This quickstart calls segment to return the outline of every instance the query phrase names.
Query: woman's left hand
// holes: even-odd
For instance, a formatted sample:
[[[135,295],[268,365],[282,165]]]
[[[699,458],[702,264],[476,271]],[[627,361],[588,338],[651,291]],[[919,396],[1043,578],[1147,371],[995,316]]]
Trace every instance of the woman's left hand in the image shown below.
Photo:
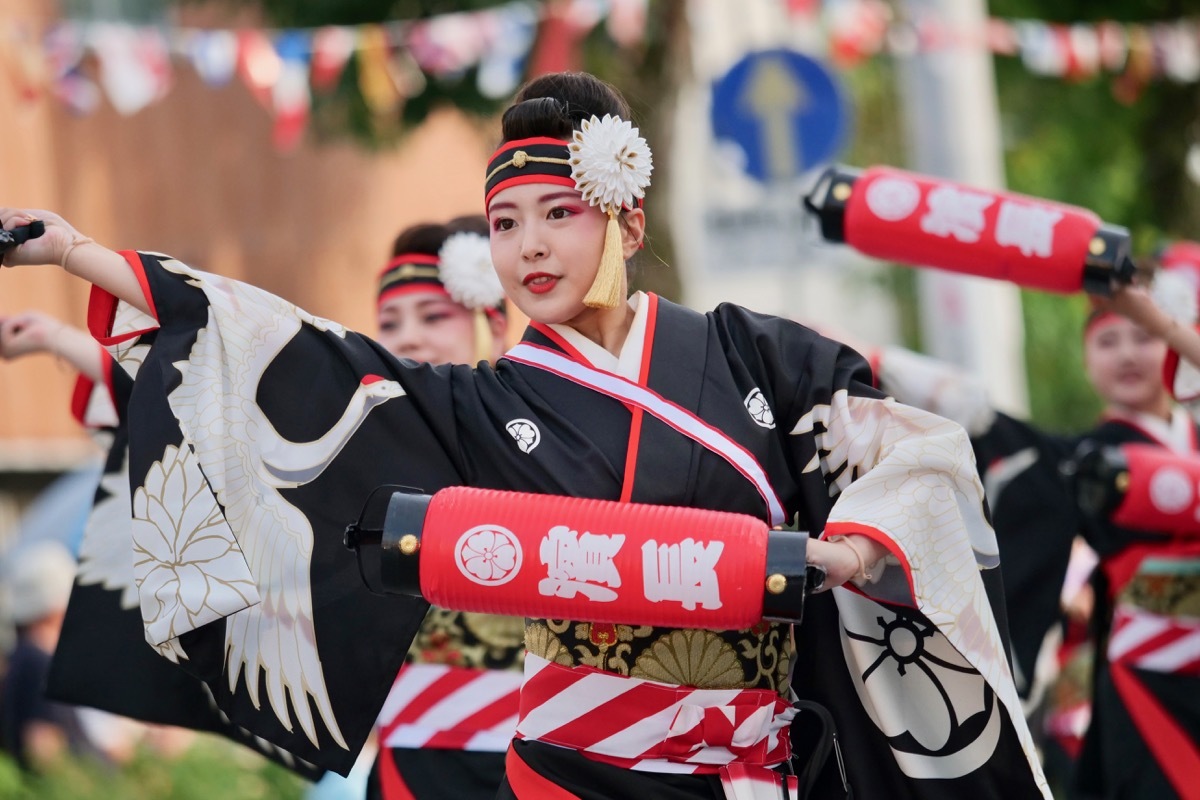
[[[849,534],[842,538],[833,541],[811,538],[808,543],[807,559],[808,563],[824,567],[826,571],[826,578],[821,591],[840,586],[851,580],[863,577],[863,568],[869,570],[883,558],[887,551],[883,546],[870,537],[858,534]],[[855,552],[856,548],[862,556],[861,562]]]

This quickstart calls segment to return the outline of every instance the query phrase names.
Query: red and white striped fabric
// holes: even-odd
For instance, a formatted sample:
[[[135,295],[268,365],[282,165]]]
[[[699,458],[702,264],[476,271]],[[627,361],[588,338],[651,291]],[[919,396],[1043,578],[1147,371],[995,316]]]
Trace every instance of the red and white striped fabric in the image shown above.
[[[1163,616],[1122,604],[1116,610],[1108,648],[1109,659],[1113,662],[1155,672],[1200,676],[1200,619]]]
[[[700,689],[620,676],[587,667],[565,667],[527,653],[517,738],[540,741],[577,750],[587,757],[624,767],[642,771],[715,774],[734,762],[755,767],[771,767],[790,758],[790,741],[786,729],[797,711],[772,690]]]
[[[433,748],[487,752],[504,752],[511,742],[518,717],[519,699],[523,675],[517,671],[485,670],[434,664],[408,664],[400,671],[379,716],[382,747],[399,749]]]

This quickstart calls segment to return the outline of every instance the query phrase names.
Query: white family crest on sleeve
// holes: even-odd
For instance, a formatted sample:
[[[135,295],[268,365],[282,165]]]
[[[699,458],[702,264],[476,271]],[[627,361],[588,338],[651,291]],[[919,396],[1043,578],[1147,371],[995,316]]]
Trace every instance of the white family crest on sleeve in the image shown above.
[[[528,419],[518,418],[510,421],[506,424],[505,429],[514,440],[521,451],[527,454],[531,453],[540,443],[540,431],[537,425]]]
[[[556,596],[569,599],[581,594],[593,602],[610,602],[616,600],[618,596],[614,590],[622,585],[621,576],[613,560],[626,539],[623,534],[594,534],[587,532],[580,534],[564,525],[552,527],[539,545],[540,562],[547,567],[547,577],[539,582],[538,593],[547,597]]]
[[[714,610],[722,607],[719,581],[716,571],[716,565],[723,551],[724,542],[714,541],[705,544],[688,537],[677,543],[659,545],[654,539],[642,544],[644,590],[646,599],[653,602],[670,601],[680,602],[686,610],[694,610],[698,604],[703,608]]]
[[[175,363],[183,382],[167,398],[237,539],[263,601],[229,616],[226,621],[227,675],[230,691],[235,691],[243,668],[248,697],[258,708],[260,677],[265,674],[268,699],[277,718],[288,731],[293,730],[293,713],[313,746],[320,746],[312,710],[314,705],[331,738],[341,747],[347,748],[331,704],[316,643],[309,573],[314,531],[303,513],[284,499],[279,490],[312,481],[334,460],[374,407],[405,394],[398,382],[366,377],[351,396],[341,418],[321,437],[307,443],[283,440],[256,402],[259,379],[277,355],[306,324],[344,337],[342,326],[313,316],[276,297],[246,285],[196,272],[174,261],[163,266],[189,276],[209,299],[209,323],[198,333],[188,361]],[[203,571],[202,562],[187,566]]]
[[[774,429],[776,425],[772,410],[761,390],[756,387],[744,398],[744,405],[754,422],[761,427],[768,429]]]

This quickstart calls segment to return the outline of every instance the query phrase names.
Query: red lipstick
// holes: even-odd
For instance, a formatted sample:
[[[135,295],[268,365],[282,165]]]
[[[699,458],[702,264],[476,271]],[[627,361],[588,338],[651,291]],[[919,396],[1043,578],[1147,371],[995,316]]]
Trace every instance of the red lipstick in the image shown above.
[[[549,292],[556,286],[558,278],[547,273],[538,272],[527,275],[523,281],[523,285],[531,292],[535,294],[541,294]]]

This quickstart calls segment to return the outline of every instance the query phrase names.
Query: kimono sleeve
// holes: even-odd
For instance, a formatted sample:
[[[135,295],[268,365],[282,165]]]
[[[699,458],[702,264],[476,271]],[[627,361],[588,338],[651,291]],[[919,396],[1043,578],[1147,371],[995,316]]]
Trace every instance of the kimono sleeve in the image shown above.
[[[125,253],[154,311],[151,318],[102,293],[95,293],[89,315],[92,330],[122,365],[137,365],[130,401],[129,475],[135,572],[146,637],[162,656],[204,681],[230,722],[316,765],[346,774],[354,764],[427,607],[421,600],[373,595],[366,587],[354,555],[342,545],[345,526],[358,518],[371,491],[384,484],[403,484],[431,491],[460,482],[457,462],[447,443],[454,441],[454,409],[412,402],[405,380],[406,367],[371,341],[252,286],[195,270],[159,254]],[[439,387],[426,377],[419,390],[433,394]]]
[[[308,780],[317,780],[325,772],[231,723],[214,701],[212,693],[202,681],[164,659],[147,645],[133,565],[128,460],[128,405],[134,379],[105,352],[103,381],[95,382],[81,375],[71,404],[79,420],[108,451],[77,553],[78,569],[45,686],[47,696],[66,703],[98,709],[145,722],[176,726],[223,735],[282,765]]]
[[[857,353],[835,342],[819,338],[808,345],[798,389],[789,412],[789,434],[803,478],[821,479],[832,502],[822,535],[863,534],[884,545],[890,555],[869,569],[871,580],[832,589],[837,633],[847,668],[846,680],[810,674],[809,680],[844,698],[856,697],[866,718],[851,710],[839,725],[885,741],[896,768],[868,767],[857,755],[849,758],[852,781],[865,797],[899,792],[904,783],[915,796],[1050,796],[1024,717],[1005,651],[1005,636],[988,596],[981,571],[998,564],[998,553],[969,439],[959,424],[882,396],[870,387],[864,361]],[[808,620],[798,634],[798,650],[807,639]]]
[[[1074,440],[1048,433],[995,409],[982,382],[960,366],[895,347],[884,348],[879,352],[877,373],[881,390],[903,403],[930,411],[960,423],[969,434],[990,511],[1000,556],[1001,569],[984,573],[985,581],[998,571],[1005,604],[996,613],[1006,615],[1018,690],[1024,699],[1036,693],[1034,682],[1037,660],[1049,629],[1060,620],[1060,595],[1078,522],[1059,472],[1060,463],[1074,450]]]

